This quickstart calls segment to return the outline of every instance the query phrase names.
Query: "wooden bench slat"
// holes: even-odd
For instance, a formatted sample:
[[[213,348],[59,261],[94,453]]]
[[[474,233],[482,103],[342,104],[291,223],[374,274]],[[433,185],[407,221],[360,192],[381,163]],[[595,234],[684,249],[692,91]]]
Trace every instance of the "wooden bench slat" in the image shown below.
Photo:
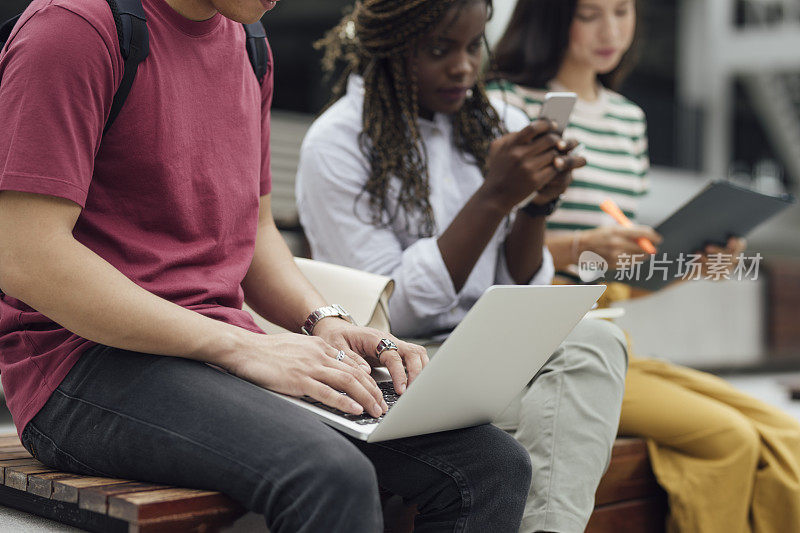
[[[666,528],[666,498],[662,496],[656,496],[648,498],[633,500],[600,507],[595,509],[587,525],[585,533],[617,533],[623,531],[627,533],[655,533],[664,532]]]
[[[80,508],[100,513],[106,514],[108,510],[108,498],[115,496],[128,493],[139,492],[169,488],[164,485],[140,482],[129,482],[120,484],[86,488],[79,491],[78,504]]]
[[[239,505],[220,492],[185,489],[169,488],[166,489],[120,495],[108,498],[108,515],[115,518],[119,518],[132,523],[137,523],[145,520],[167,515],[182,515],[197,512],[202,512],[209,508],[227,508],[240,509]]]
[[[595,505],[599,506],[632,499],[643,498],[658,494],[662,492],[651,470],[647,448],[645,441],[631,439],[619,440],[613,449],[611,461],[608,470],[601,480],[595,495]]]
[[[19,437],[15,434],[6,434],[4,435],[0,435],[0,448],[10,445],[21,445]]]
[[[23,452],[27,452],[27,450],[21,445],[10,445],[0,448],[0,453],[10,453]]]
[[[42,463],[33,458],[29,456],[30,457],[25,458],[15,459],[8,459],[0,461],[0,484],[5,484],[5,477],[6,469],[10,467],[23,466],[44,466]]]
[[[32,457],[29,455],[26,457],[15,459],[8,459],[0,460],[0,468],[4,469],[6,468],[18,466],[43,465],[42,463]]]
[[[213,509],[199,513],[194,513],[183,515],[173,515],[156,519],[147,520],[130,525],[128,533],[173,533],[177,531],[216,531],[230,525],[246,512],[243,508],[239,510],[227,508]]]
[[[648,453],[646,440],[634,437],[618,437],[615,441],[612,451],[612,457],[635,454]]]
[[[131,481],[127,480],[99,477],[89,477],[84,476],[72,478],[53,479],[53,487],[52,498],[56,500],[77,504],[79,496],[79,490],[85,488],[119,484]]]
[[[43,473],[52,473],[57,471],[52,468],[44,465],[40,466],[28,466],[10,467],[6,468],[4,484],[9,487],[22,491],[27,491],[28,481],[29,475]]]
[[[0,452],[0,461],[5,460],[12,459],[16,459],[27,458],[32,457],[28,451],[23,449],[19,451],[6,451]]]
[[[30,476],[29,475],[27,491],[38,496],[50,499],[53,494],[53,480],[70,479],[79,479],[81,476],[64,472],[54,472],[50,473],[35,474]]]

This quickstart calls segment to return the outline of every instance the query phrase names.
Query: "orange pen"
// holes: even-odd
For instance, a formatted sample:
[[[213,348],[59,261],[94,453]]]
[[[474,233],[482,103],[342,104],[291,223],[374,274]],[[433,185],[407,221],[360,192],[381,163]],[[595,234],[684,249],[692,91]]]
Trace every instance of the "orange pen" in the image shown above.
[[[614,202],[610,199],[605,199],[600,205],[601,209],[615,219],[616,222],[625,227],[632,227],[633,223],[628,218]],[[655,247],[651,241],[643,236],[636,239],[637,244],[646,252],[649,254],[655,254],[657,251]]]

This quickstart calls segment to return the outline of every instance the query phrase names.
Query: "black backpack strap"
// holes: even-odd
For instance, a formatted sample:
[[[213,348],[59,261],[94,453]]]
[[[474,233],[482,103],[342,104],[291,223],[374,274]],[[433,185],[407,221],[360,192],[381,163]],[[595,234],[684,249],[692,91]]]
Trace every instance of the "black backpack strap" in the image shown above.
[[[22,15],[17,15],[17,16],[5,22],[0,28],[0,50],[2,50],[7,42],[14,27],[19,20]]]
[[[264,27],[260,21],[252,24],[243,24],[246,35],[246,48],[250,62],[257,78],[261,83],[268,71],[269,65],[269,58],[266,40],[266,35]]]
[[[20,18],[21,15],[19,15],[5,22],[0,28],[0,51],[2,51],[6,43],[7,42],[14,27]],[[0,287],[0,299],[4,298],[4,293]]]
[[[113,100],[109,116],[104,129],[104,133],[111,127],[121,110],[130,91],[139,65],[149,55],[149,35],[146,23],[146,17],[140,0],[107,0],[113,14],[120,44],[120,48],[124,61],[124,68],[122,80]]]

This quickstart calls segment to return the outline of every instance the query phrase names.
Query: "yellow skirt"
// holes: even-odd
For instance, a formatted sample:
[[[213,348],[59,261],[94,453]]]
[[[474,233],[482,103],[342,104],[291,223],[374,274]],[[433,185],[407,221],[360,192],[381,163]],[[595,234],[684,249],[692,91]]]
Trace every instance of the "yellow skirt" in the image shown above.
[[[629,363],[619,434],[646,437],[653,468],[658,482],[668,493],[670,508],[668,531],[733,533],[742,532],[800,532],[800,424],[793,418],[776,408],[744,394],[716,376],[657,360],[632,358]]]
[[[668,494],[670,509],[667,527],[669,532],[707,533],[800,533],[800,422],[779,409],[743,393],[722,379],[710,374],[658,360],[630,356],[618,434],[646,438],[655,477]],[[601,307],[632,297],[631,287],[618,283],[611,283],[599,303]],[[633,352],[629,337],[629,354]]]

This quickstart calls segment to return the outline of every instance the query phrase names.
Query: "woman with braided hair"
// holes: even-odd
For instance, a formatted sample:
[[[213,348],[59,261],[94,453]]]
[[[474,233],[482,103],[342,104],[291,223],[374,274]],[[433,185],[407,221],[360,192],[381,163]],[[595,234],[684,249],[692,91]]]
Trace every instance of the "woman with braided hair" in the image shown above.
[[[551,256],[544,245],[544,219],[571,180],[571,171],[585,162],[570,154],[576,143],[557,136],[555,125],[545,121],[529,122],[521,111],[489,101],[479,76],[484,40],[484,28],[492,8],[489,0],[363,0],[317,45],[324,50],[323,65],[329,73],[343,66],[331,106],[314,122],[302,146],[297,179],[298,210],[315,258],[393,277],[396,286],[389,305],[395,335],[441,338],[454,328],[488,287],[495,284],[550,284],[554,270]],[[522,525],[524,531],[583,531],[592,511],[596,487],[608,463],[618,421],[627,361],[623,335],[616,327],[604,321],[583,321],[495,423],[515,436],[528,450],[534,470]]]

